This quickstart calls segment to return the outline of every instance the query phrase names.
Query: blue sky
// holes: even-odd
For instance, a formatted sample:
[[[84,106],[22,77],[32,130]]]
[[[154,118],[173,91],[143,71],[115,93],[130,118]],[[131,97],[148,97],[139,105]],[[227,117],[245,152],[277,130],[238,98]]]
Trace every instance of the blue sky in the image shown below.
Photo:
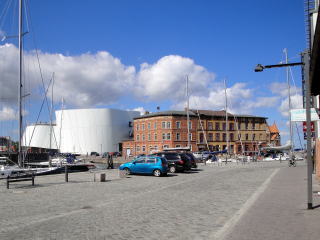
[[[53,72],[55,72],[55,107],[60,108],[62,96],[67,107],[109,107],[125,109],[141,108],[154,112],[159,105],[162,110],[173,109],[182,109],[184,105],[184,78],[187,73],[190,77],[191,106],[203,109],[219,110],[223,108],[223,80],[227,78],[228,94],[231,112],[259,115],[267,117],[271,125],[275,120],[281,130],[284,143],[287,138],[287,127],[285,83],[285,69],[272,69],[259,74],[252,71],[257,63],[274,64],[284,60],[283,48],[288,48],[290,62],[299,61],[299,53],[305,49],[304,0],[235,1],[193,0],[120,0],[114,1],[108,0],[50,1],[28,0],[31,18],[29,25],[30,33],[25,38],[26,55],[25,68],[28,91],[32,93],[27,102],[27,122],[34,122],[42,100],[39,94],[41,90],[38,71],[33,69],[37,64],[33,49],[38,48],[44,78],[47,85]],[[13,118],[3,118],[4,113],[14,115],[15,102],[3,101],[0,111],[0,135],[10,135],[15,136]],[[6,66],[0,70],[14,82],[15,60],[9,56],[16,54],[16,48],[8,45],[2,48],[3,59],[8,59]],[[0,29],[2,35],[9,34],[12,30],[11,23],[13,16],[8,15]],[[299,95],[301,83],[301,69],[297,67],[292,69]],[[0,78],[1,84],[12,90],[12,97],[17,92],[13,84],[9,85],[7,78]],[[42,121],[48,120],[48,114],[44,111],[41,117]],[[2,98],[8,97],[8,91],[1,89]],[[16,40],[0,42],[0,44],[16,44]],[[5,6],[1,4],[1,12]],[[298,99],[294,103],[299,106]]]

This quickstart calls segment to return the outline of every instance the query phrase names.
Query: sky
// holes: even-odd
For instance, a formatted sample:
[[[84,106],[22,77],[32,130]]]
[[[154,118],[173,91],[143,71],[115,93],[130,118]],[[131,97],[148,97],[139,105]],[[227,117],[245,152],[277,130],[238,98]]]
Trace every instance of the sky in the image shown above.
[[[304,0],[231,0],[227,1],[207,0],[83,0],[73,1],[57,0],[53,1],[27,0],[26,4],[24,30],[30,32],[24,36],[24,57],[23,62],[24,94],[31,94],[24,98],[24,113],[25,125],[35,122],[39,116],[39,121],[47,121],[51,118],[48,109],[52,98],[51,89],[39,115],[45,92],[54,74],[53,89],[54,109],[85,108],[103,107],[154,112],[158,105],[161,110],[183,110],[186,105],[186,75],[189,79],[190,107],[197,109],[221,110],[225,108],[224,80],[227,86],[228,111],[240,114],[249,114],[267,117],[269,125],[276,122],[281,132],[283,144],[288,140],[288,90],[286,82],[286,69],[279,68],[269,69],[259,73],[253,72],[256,64],[275,64],[285,61],[284,48],[288,51],[289,62],[300,62],[300,54],[306,47],[304,16]],[[0,4],[0,58],[0,135],[17,138],[18,51],[16,38],[5,38],[5,36],[17,35],[18,24],[17,17],[17,0],[3,0]],[[300,108],[302,103],[301,94],[301,67],[292,67],[290,77],[293,108]],[[296,138],[296,145],[300,144]]]

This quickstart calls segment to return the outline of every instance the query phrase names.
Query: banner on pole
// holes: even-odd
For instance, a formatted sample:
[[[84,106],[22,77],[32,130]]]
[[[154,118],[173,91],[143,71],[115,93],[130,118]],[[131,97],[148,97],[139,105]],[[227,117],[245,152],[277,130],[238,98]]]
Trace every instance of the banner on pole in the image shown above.
[[[290,111],[291,117],[291,121],[296,122],[302,122],[306,121],[306,109],[291,109]],[[319,117],[314,107],[310,109],[311,113],[311,121],[319,121]]]

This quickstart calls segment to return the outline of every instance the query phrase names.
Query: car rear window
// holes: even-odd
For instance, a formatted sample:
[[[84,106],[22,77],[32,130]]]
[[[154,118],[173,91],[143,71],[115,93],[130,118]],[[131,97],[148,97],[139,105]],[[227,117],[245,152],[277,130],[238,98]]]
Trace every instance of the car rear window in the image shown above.
[[[164,158],[160,158],[162,163],[163,164],[167,164],[167,160]]]
[[[180,156],[178,154],[174,153],[167,153],[163,154],[163,156],[164,157],[168,160],[179,160],[180,158]]]

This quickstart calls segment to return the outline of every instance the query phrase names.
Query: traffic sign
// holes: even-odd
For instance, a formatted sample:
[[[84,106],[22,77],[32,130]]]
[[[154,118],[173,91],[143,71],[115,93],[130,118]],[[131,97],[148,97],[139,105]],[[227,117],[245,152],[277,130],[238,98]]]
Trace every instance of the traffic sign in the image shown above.
[[[303,122],[303,132],[306,133],[307,131],[307,127],[306,122]],[[314,132],[315,131],[314,126],[314,122],[311,122],[311,132]]]

